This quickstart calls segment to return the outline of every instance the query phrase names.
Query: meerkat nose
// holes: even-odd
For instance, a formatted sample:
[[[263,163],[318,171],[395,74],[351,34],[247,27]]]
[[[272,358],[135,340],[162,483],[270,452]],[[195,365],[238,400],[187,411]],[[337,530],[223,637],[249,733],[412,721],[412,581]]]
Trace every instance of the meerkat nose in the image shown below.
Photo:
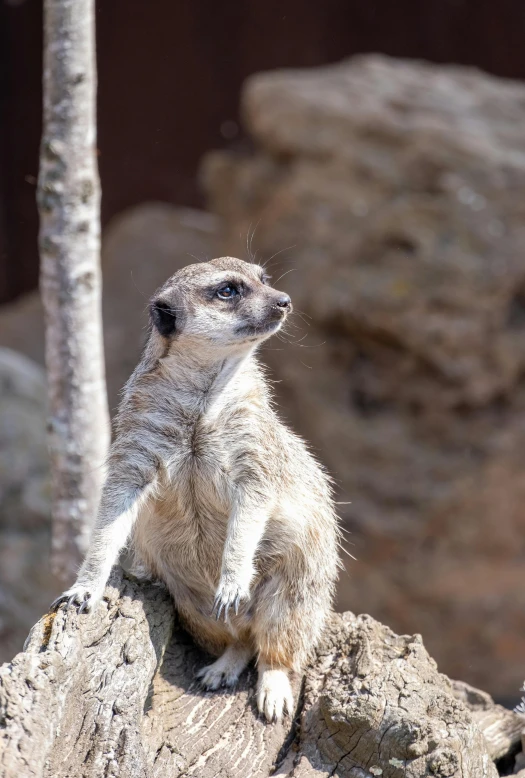
[[[288,309],[291,308],[291,298],[286,294],[281,294],[279,298],[276,300],[275,305],[280,308],[284,309]]]

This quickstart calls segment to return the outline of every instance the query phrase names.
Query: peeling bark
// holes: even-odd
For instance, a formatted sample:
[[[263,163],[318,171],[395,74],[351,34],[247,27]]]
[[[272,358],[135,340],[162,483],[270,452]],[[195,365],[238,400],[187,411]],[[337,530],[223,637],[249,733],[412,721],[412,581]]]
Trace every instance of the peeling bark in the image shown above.
[[[170,599],[163,586],[139,583],[115,569],[104,602],[94,614],[80,616],[62,609],[46,616],[32,629],[24,652],[0,669],[0,778],[99,778],[105,776],[128,778],[188,778],[262,778],[275,770],[279,778],[344,777],[424,778],[494,778],[498,775],[494,761],[518,749],[523,718],[495,706],[489,696],[464,684],[454,683],[438,672],[418,636],[398,636],[368,616],[334,615],[316,660],[303,679],[294,679],[298,707],[294,723],[267,725],[257,715],[254,699],[255,670],[248,668],[235,691],[203,692],[193,679],[195,671],[208,659],[177,624]]]
[[[49,443],[53,481],[53,561],[55,572],[63,581],[72,582],[85,551],[91,524],[95,517],[103,478],[103,466],[109,441],[109,419],[106,395],[101,323],[100,236],[100,193],[96,156],[96,77],[94,23],[94,0],[45,0],[44,57],[44,128],[41,149],[38,201],[40,217],[39,247],[41,260],[40,285],[45,313],[46,335],[46,362],[49,392]]]

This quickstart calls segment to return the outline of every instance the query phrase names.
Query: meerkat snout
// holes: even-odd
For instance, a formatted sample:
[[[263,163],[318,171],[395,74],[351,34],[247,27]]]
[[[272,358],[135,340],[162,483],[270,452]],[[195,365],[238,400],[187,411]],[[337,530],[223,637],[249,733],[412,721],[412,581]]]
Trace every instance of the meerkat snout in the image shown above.
[[[292,311],[292,307],[291,298],[286,294],[279,294],[279,297],[275,301],[273,305],[278,311],[280,315],[288,314]]]

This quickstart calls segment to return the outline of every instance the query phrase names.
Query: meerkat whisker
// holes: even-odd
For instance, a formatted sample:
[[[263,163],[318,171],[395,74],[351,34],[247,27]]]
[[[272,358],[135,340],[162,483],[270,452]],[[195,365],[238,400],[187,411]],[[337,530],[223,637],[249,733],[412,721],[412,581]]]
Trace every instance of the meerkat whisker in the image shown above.
[[[304,318],[304,314],[301,313],[301,312],[293,310],[295,311],[293,313],[300,317],[301,319],[306,326],[311,326],[309,322],[307,322]]]
[[[256,231],[260,225],[261,219],[259,219],[256,224],[251,236],[250,241],[250,243],[248,255],[252,262],[255,262],[257,253],[257,251],[254,256],[252,250],[253,241]]]
[[[262,265],[265,270],[268,266],[269,268],[269,263],[276,257],[282,253],[286,251],[290,250],[296,247],[296,243],[292,245],[284,248],[276,252]],[[290,258],[288,261],[292,261]],[[285,260],[281,260],[282,263]]]
[[[277,283],[283,278],[290,273],[295,271],[296,268],[291,268],[284,273],[274,282]]]

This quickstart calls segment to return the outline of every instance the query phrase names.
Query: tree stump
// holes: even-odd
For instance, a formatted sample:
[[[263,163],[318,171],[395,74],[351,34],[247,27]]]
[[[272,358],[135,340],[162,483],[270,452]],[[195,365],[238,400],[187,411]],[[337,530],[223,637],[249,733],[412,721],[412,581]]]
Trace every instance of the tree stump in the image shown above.
[[[115,568],[103,602],[95,613],[78,616],[73,610],[47,614],[33,627],[24,651],[0,669],[0,778],[117,778],[189,778],[261,778],[273,772],[281,778],[341,777],[348,778],[424,778],[495,778],[498,773],[494,762],[518,751],[523,718],[493,704],[489,696],[440,674],[418,636],[398,636],[368,616],[333,615],[314,664],[295,683],[297,707],[294,719],[270,726],[258,717],[254,699],[255,669],[248,667],[235,691],[205,692],[194,679],[195,671],[209,660],[178,624],[170,597],[162,585],[138,582]]]

